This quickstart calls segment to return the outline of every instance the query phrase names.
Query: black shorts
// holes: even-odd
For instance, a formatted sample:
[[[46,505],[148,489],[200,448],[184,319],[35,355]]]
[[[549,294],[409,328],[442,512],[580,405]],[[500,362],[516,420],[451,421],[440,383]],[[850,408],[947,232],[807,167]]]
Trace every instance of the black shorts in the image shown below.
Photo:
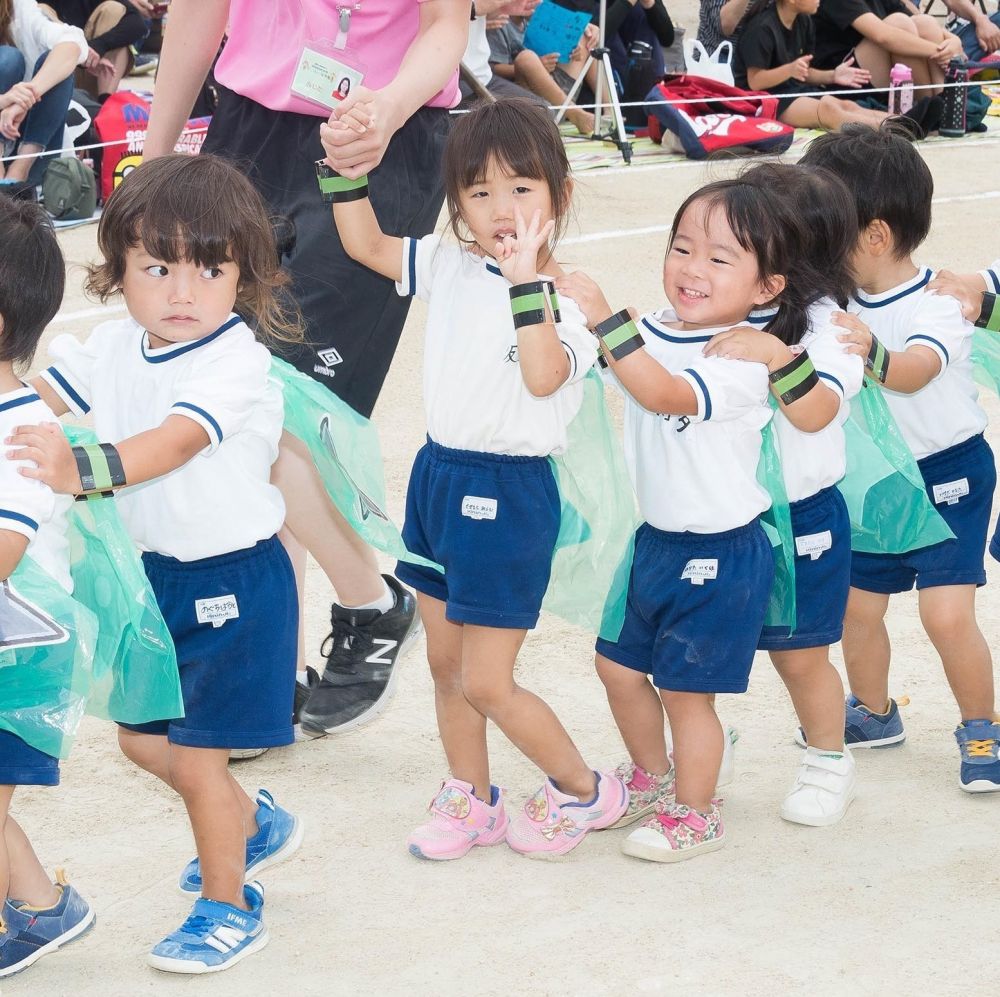
[[[331,216],[318,191],[314,162],[324,155],[318,135],[322,117],[274,111],[236,93],[220,88],[220,100],[202,150],[227,158],[244,171],[261,192],[273,213],[290,218],[296,229],[295,246],[283,260],[293,279],[292,292],[305,320],[305,343],[280,349],[281,355],[303,372],[324,384],[361,414],[370,416],[394,355],[411,300],[395,294],[393,282],[354,262],[345,252]],[[390,235],[420,237],[433,231],[444,199],[441,159],[449,125],[448,111],[438,108],[422,108],[392,137],[380,166],[371,173],[371,200],[383,230]]]

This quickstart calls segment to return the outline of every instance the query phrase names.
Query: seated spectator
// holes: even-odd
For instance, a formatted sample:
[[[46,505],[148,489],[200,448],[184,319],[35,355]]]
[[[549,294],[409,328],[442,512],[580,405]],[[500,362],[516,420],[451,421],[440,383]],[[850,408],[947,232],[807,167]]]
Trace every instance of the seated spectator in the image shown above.
[[[49,149],[60,148],[68,107],[72,97],[74,68],[86,60],[88,48],[83,34],[78,28],[53,22],[41,12],[35,0],[13,0],[13,3],[0,3],[0,138],[10,144],[7,154],[28,157],[11,160],[5,169],[0,162],[0,178],[41,183],[46,161],[38,155]]]
[[[152,0],[46,0],[40,7],[55,19],[82,29],[89,45],[88,59],[77,73],[76,85],[101,101],[116,91],[123,77],[129,74],[134,64],[133,48],[137,48],[148,32],[144,17],[152,17],[154,10]]]
[[[487,30],[490,52],[490,65],[494,76],[516,83],[543,98],[549,106],[561,106],[575,78],[567,70],[574,63],[566,64],[561,69],[557,63],[558,54],[539,55],[523,46],[528,17],[509,16],[501,26]],[[594,115],[574,104],[566,111],[566,117],[581,134],[590,135],[594,128]],[[585,54],[578,62],[580,71]]]
[[[723,42],[728,40],[735,43],[743,26],[751,15],[765,4],[768,0],[701,0],[697,38],[711,54]]]
[[[915,85],[941,84],[949,61],[963,53],[961,41],[941,26],[934,17],[922,14],[913,15],[903,0],[821,0],[816,19],[816,50],[814,65],[821,69],[832,69],[853,54],[858,66],[869,72],[873,86],[883,88],[888,86],[890,67],[896,63],[903,63],[911,68]]]
[[[486,90],[495,97],[512,96],[526,98],[541,103],[532,93],[513,82],[495,74],[490,66],[490,44],[487,38],[487,23],[506,24],[504,8],[510,5],[511,0],[477,0],[472,9],[476,15],[470,22],[468,43],[461,61],[462,67]],[[460,87],[462,99],[460,107],[465,108],[475,101],[476,93],[468,79],[460,78]]]
[[[978,61],[989,55],[1000,52],[1000,10],[992,15],[988,15],[971,0],[944,0],[952,15],[946,23],[946,28],[960,39],[965,53],[970,61]]]

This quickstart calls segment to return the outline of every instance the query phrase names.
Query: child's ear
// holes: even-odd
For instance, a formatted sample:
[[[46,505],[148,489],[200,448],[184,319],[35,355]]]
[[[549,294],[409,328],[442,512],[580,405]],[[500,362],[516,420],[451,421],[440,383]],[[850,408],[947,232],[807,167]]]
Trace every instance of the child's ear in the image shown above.
[[[868,253],[876,258],[888,253],[892,252],[894,242],[891,230],[888,224],[883,219],[874,219],[866,228],[862,235],[863,242]]]
[[[754,305],[758,307],[768,304],[777,299],[784,290],[787,283],[786,278],[782,275],[774,275],[760,283],[758,295],[753,300]]]

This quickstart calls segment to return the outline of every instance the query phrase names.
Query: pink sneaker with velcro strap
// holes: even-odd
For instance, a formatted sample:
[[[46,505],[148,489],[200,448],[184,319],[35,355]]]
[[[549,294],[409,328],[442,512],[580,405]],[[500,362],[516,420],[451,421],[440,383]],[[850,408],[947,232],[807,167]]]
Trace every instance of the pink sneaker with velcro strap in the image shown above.
[[[472,784],[455,779],[449,779],[443,783],[440,790],[429,806],[430,820],[413,831],[408,839],[408,850],[416,857],[434,860],[449,860],[463,857],[475,846],[495,845],[504,841],[509,822],[504,809],[503,792],[496,787],[491,787],[492,800],[490,805],[475,797]]]

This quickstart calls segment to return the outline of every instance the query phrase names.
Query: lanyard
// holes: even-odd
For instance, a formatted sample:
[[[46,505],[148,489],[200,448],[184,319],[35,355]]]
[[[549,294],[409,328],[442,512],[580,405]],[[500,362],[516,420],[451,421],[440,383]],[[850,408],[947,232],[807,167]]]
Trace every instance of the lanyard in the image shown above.
[[[342,50],[346,48],[351,22],[352,12],[361,10],[362,0],[357,0],[352,4],[349,3],[337,5],[338,17],[338,32],[334,44],[335,49]]]

